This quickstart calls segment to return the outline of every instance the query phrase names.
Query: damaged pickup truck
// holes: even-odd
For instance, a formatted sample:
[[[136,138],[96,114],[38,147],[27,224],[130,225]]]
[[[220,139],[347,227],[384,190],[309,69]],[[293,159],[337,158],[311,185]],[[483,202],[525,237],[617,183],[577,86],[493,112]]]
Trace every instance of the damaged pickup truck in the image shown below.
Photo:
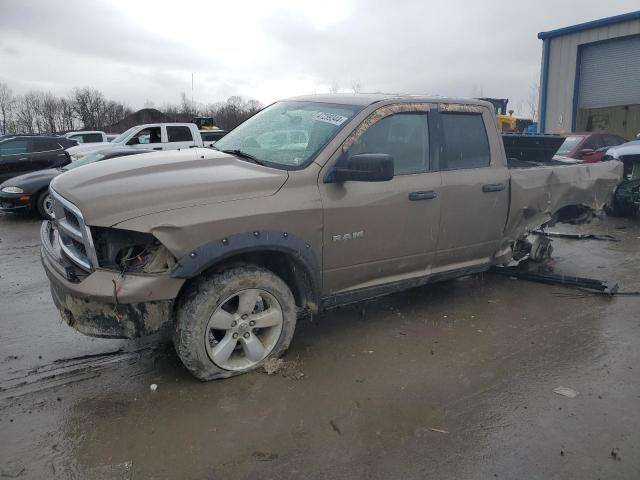
[[[153,153],[91,165],[59,175],[51,185],[56,220],[42,224],[42,261],[50,281],[54,301],[68,325],[91,336],[134,338],[170,327],[178,356],[193,375],[202,380],[227,377],[255,369],[268,359],[282,355],[290,344],[299,315],[445,279],[471,274],[527,255],[532,248],[525,238],[530,231],[552,222],[573,220],[606,205],[622,177],[622,163],[615,161],[586,164],[546,164],[518,161],[509,166],[491,105],[481,101],[382,95],[304,96],[274,103],[216,142],[216,148]]]

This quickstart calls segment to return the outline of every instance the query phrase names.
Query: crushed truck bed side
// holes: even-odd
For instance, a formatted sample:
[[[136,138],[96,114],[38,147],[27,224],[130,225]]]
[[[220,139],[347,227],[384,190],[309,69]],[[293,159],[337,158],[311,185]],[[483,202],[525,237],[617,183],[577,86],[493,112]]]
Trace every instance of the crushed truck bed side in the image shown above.
[[[581,206],[596,210],[600,210],[611,201],[614,191],[622,179],[623,167],[620,161],[606,161],[589,164],[575,164],[540,166],[529,168],[510,168],[511,180],[510,208],[505,231],[505,242],[510,243],[520,238],[528,232],[552,220],[553,216],[566,206]]]

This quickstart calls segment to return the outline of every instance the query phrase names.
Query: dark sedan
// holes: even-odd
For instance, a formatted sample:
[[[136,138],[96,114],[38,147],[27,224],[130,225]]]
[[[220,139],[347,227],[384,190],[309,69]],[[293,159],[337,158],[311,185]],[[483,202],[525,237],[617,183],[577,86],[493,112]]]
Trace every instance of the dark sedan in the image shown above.
[[[34,171],[63,166],[70,162],[70,158],[65,149],[77,145],[77,141],[58,136],[38,136],[20,135],[18,136],[8,136],[0,140],[0,182],[19,175]]]
[[[68,164],[62,167],[37,171],[11,178],[0,185],[0,210],[9,212],[32,211],[36,212],[46,219],[52,218],[52,205],[48,188],[52,179],[66,171],[91,163],[117,157],[139,154],[152,151],[127,148],[127,149],[110,150],[92,152],[80,160]]]

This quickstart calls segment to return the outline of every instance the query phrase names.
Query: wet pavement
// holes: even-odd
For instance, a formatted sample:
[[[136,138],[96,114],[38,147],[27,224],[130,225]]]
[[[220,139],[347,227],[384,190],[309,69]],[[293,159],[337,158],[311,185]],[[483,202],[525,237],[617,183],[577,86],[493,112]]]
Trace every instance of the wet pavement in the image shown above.
[[[485,274],[416,289],[301,320],[282,370],[272,375],[261,372],[204,384],[193,379],[181,366],[170,345],[156,339],[144,342],[92,339],[78,334],[59,321],[48,291],[48,283],[39,262],[38,220],[22,217],[0,216],[0,478],[175,479],[259,478],[350,479],[428,478],[483,479],[635,479],[640,477],[640,297],[606,297],[580,294],[570,289]],[[585,227],[557,226],[556,231],[608,233],[620,242],[554,239],[556,272],[618,281],[622,291],[639,291],[640,221],[605,218]],[[553,392],[558,386],[573,389],[579,393],[574,399]]]

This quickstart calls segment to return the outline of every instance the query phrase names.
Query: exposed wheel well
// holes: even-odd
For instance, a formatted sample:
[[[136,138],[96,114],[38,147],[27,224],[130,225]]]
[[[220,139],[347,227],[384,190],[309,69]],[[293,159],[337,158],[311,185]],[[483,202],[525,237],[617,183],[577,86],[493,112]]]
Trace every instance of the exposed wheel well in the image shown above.
[[[291,290],[297,306],[302,309],[307,309],[313,312],[317,312],[318,308],[317,287],[314,283],[310,273],[301,261],[289,254],[275,250],[261,250],[257,251],[247,252],[226,258],[206,269],[201,275],[209,273],[219,273],[230,268],[249,264],[263,267],[278,275],[287,285]]]

